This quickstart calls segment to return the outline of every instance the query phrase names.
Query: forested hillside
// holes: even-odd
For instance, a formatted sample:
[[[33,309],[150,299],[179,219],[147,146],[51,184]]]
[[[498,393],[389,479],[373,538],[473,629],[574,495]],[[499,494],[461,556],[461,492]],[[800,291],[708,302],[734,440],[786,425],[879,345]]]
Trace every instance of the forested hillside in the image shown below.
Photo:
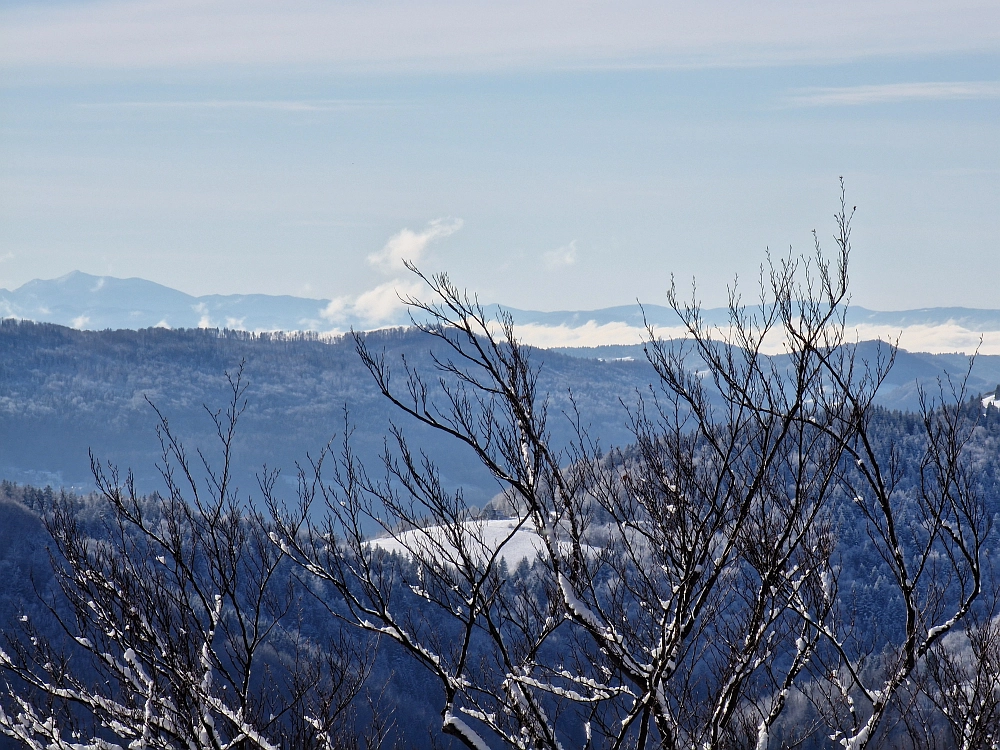
[[[311,335],[288,336],[209,330],[78,331],[60,326],[7,320],[0,324],[0,476],[20,482],[72,486],[85,491],[92,487],[88,452],[134,470],[142,487],[157,487],[156,463],[160,450],[154,430],[156,415],[145,399],[152,401],[191,448],[202,447],[209,456],[213,446],[212,424],[202,405],[218,408],[226,397],[225,371],[233,372],[244,360],[249,403],[236,443],[236,475],[247,490],[256,487],[255,475],[265,463],[294,480],[294,466],[344,430],[345,408],[360,451],[370,457],[380,451],[391,411],[358,358],[351,337],[325,341]],[[569,408],[567,393],[571,388],[583,413],[606,442],[626,440],[621,399],[631,404],[636,390],[651,381],[647,362],[604,363],[537,351],[544,386],[552,395],[552,426],[557,437],[568,436],[569,424],[559,413]],[[469,501],[480,506],[495,494],[495,486],[479,466],[450,445],[440,458],[448,482],[464,484]],[[414,332],[403,329],[366,334],[370,346],[403,355],[418,366],[428,361],[428,341]],[[441,442],[440,436],[417,430],[428,446]]]
[[[12,478],[36,476],[98,489],[88,496],[7,483],[0,486],[0,569],[14,582],[0,597],[7,693],[0,704],[3,731],[29,744],[67,731],[130,741],[155,731],[162,746],[224,747],[244,739],[259,747],[437,746],[437,732],[479,749],[486,734],[533,747],[646,744],[652,730],[669,746],[846,747],[977,746],[949,738],[994,736],[1000,729],[995,666],[1000,591],[991,565],[1000,495],[1000,410],[982,405],[988,368],[963,383],[964,359],[896,354],[878,343],[846,344],[822,306],[840,304],[836,293],[794,315],[784,280],[780,324],[801,347],[780,358],[758,354],[762,334],[744,321],[739,345],[713,340],[697,320],[689,320],[697,356],[684,356],[685,343],[658,341],[642,359],[619,350],[566,354],[520,346],[509,320],[497,334],[474,304],[437,276],[443,307],[421,307],[440,322],[337,339],[195,330],[83,331],[9,321],[2,326],[3,463]],[[922,384],[934,398],[917,413],[877,405],[910,403]],[[320,468],[306,463],[347,430],[354,450],[337,441]],[[89,453],[135,471],[136,480],[89,460]],[[518,532],[532,554],[509,558]],[[383,467],[376,457],[386,441],[394,457]]]
[[[97,495],[74,495],[2,482],[0,486],[0,581],[0,630],[7,638],[24,640],[26,625],[78,658],[84,652],[61,631],[48,608],[50,603],[71,620],[73,616],[53,577],[52,563],[63,564],[42,519],[52,519],[55,508],[68,508],[85,538],[107,540],[114,531],[113,514],[107,501]],[[364,665],[368,672],[364,686],[353,700],[351,712],[341,717],[341,747],[352,747],[373,730],[371,709],[375,706],[385,727],[384,746],[415,748],[441,747],[439,709],[444,696],[428,671],[386,638],[370,654],[375,660]],[[835,538],[839,591],[850,606],[851,624],[875,672],[876,658],[887,642],[899,640],[903,604],[892,583],[883,574],[879,547],[870,537],[855,505],[842,497],[828,509]],[[897,480],[903,503],[896,518],[905,526],[920,522],[916,505],[912,503],[921,481],[921,422],[918,415],[880,411],[875,419],[878,451],[885,452],[891,443],[896,448],[902,473]],[[970,460],[975,466],[990,518],[1000,513],[1000,411],[991,408],[980,421]],[[812,703],[797,692],[773,730],[774,747],[793,742],[804,748],[832,748],[840,745],[830,741]],[[323,601],[300,596],[290,618],[295,631],[321,641],[341,631],[326,607],[339,611],[343,601],[333,588],[311,581],[312,590],[326,593]],[[395,608],[422,633],[454,633],[449,615],[403,585],[395,593]],[[538,593],[545,579],[542,566],[529,559],[515,568],[501,567],[510,584]],[[903,724],[888,729],[879,747],[914,747],[908,726]],[[547,658],[558,663],[571,657],[573,643],[555,635],[547,641]],[[944,722],[927,718],[922,731],[929,731],[942,748],[951,748]],[[564,741],[582,746],[585,742],[582,719],[565,730]],[[404,578],[419,575],[407,562],[405,549],[402,557],[393,559]],[[81,679],[93,679],[97,676],[82,661],[73,663]],[[982,715],[988,727],[1000,721],[995,705]],[[368,643],[358,631],[348,630],[341,633],[356,645]],[[0,735],[0,747],[13,749],[21,746]],[[986,543],[993,550],[999,542],[995,528]],[[964,636],[950,639],[950,644],[963,650]],[[985,611],[996,604],[992,595],[986,595]],[[554,711],[564,721],[573,714]],[[271,675],[282,675],[271,662]],[[488,652],[479,640],[473,647]],[[640,612],[627,611],[629,617],[640,617]],[[992,572],[986,586],[995,586]],[[707,678],[696,670],[692,677]]]
[[[375,388],[349,337],[322,340],[314,335],[254,334],[234,331],[153,329],[106,331],[79,331],[55,325],[5,320],[0,323],[0,478],[35,484],[91,489],[88,452],[134,471],[143,488],[157,487],[156,463],[160,450],[153,428],[157,417],[145,399],[153,402],[192,448],[213,449],[212,424],[202,405],[217,409],[226,395],[225,375],[245,360],[249,407],[238,436],[236,476],[248,490],[256,485],[255,475],[265,463],[293,478],[294,467],[344,429],[345,407],[360,451],[369,458],[380,450],[390,414],[399,420]],[[652,372],[639,346],[557,351],[533,350],[533,361],[541,366],[540,388],[550,395],[551,426],[557,445],[570,437],[570,423],[562,414],[570,408],[570,391],[593,435],[607,445],[628,441],[623,404],[634,406],[637,390],[647,391]],[[918,384],[931,385],[942,375],[962,376],[969,363],[963,355],[921,355],[901,352],[877,400],[890,408],[916,409]],[[469,502],[482,506],[495,492],[495,485],[478,465],[449,443],[439,456],[447,483],[465,485]],[[404,354],[417,368],[427,364],[431,344],[414,330],[398,329],[365,334],[370,345],[393,356]],[[969,387],[971,392],[992,393],[1000,379],[1000,356],[979,356]],[[429,447],[441,443],[440,435],[413,427]],[[876,344],[862,344],[862,356],[875,358]]]

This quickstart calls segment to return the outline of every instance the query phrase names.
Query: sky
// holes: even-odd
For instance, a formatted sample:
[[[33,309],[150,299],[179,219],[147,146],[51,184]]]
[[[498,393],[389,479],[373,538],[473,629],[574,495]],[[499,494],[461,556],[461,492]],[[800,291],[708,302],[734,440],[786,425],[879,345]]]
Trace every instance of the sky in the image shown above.
[[[341,309],[365,312],[374,320],[395,304],[397,291],[418,291],[402,264],[409,259],[428,271],[445,271],[484,300],[534,310],[591,309],[642,301],[661,304],[673,275],[684,288],[695,278],[705,305],[721,305],[735,276],[750,294],[765,255],[812,250],[812,229],[831,249],[841,176],[855,214],[851,282],[853,302],[880,311],[945,305],[1000,309],[1000,4],[994,2],[737,2],[388,0],[6,0],[0,7],[0,288],[71,272],[146,278],[193,294],[270,293],[330,299],[331,318]]]

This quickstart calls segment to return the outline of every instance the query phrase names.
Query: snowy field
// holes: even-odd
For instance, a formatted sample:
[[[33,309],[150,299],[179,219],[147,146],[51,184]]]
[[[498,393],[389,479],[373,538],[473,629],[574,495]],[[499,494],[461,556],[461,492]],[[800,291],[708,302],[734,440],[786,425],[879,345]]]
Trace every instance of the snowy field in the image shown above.
[[[499,519],[501,520],[470,521],[462,524],[467,539],[475,539],[482,543],[483,560],[495,550],[501,548],[500,558],[504,559],[509,568],[515,568],[525,559],[530,564],[544,547],[542,540],[527,522],[517,529],[517,519]],[[397,538],[387,537],[372,540],[369,544],[385,551],[408,555],[415,551],[446,559],[455,559],[455,548],[448,540],[443,527],[433,526],[397,534]]]

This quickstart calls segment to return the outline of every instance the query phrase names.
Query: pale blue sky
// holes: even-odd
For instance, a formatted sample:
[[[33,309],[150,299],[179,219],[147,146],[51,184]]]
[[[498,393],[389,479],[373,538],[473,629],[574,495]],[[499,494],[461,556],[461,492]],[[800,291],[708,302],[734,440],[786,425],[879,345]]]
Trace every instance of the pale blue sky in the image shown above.
[[[446,270],[485,299],[531,309],[586,309],[642,301],[661,303],[672,271],[685,281],[696,274],[708,305],[720,304],[734,272],[751,281],[766,249],[810,248],[810,229],[831,236],[841,174],[856,205],[854,301],[876,310],[931,306],[1000,307],[1000,5],[993,3],[707,3],[695,8],[652,2],[384,2],[133,0],[126,2],[6,2],[0,11],[0,288],[72,271],[148,278],[194,294],[252,292],[364,300],[375,308],[400,276],[397,257],[416,257],[427,270]]]

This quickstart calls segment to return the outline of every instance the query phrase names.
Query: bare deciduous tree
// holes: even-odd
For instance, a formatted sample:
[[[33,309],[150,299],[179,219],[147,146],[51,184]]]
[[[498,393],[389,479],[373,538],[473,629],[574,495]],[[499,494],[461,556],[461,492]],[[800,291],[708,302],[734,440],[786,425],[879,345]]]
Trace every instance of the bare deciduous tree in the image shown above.
[[[972,609],[963,628],[938,641],[929,651],[925,660],[918,668],[915,679],[921,691],[945,719],[955,747],[961,750],[973,750],[977,748],[996,748],[1000,742],[1000,621],[997,610],[998,594],[994,587],[985,603]]]
[[[408,300],[415,325],[428,336],[433,375],[372,349],[364,335],[355,335],[357,350],[380,392],[408,419],[447,436],[498,480],[507,517],[474,512],[402,426],[393,425],[377,470],[354,454],[348,418],[341,440],[300,469],[297,502],[285,503],[273,473],[260,481],[269,519],[238,502],[228,471],[233,435],[244,404],[242,376],[233,379],[229,410],[213,414],[224,456],[218,471],[199,455],[209,481],[199,484],[179,442],[160,416],[166,496],[144,501],[130,481],[94,463],[95,478],[111,513],[102,540],[84,535],[70,509],[58,507],[47,522],[57,548],[57,576],[69,608],[51,610],[97,671],[85,680],[67,655],[30,630],[0,655],[0,666],[28,687],[0,705],[0,728],[32,748],[113,747],[116,740],[158,747],[323,747],[357,741],[340,730],[372,660],[365,639],[387,639],[427,670],[441,688],[441,731],[471,748],[778,748],[825,736],[849,750],[889,745],[905,734],[913,744],[936,742],[947,727],[962,750],[997,742],[1000,658],[995,587],[983,560],[992,526],[973,453],[978,410],[966,406],[966,380],[942,383],[935,401],[922,395],[919,424],[907,435],[890,439],[874,400],[896,358],[895,346],[882,344],[868,360],[845,334],[852,216],[842,197],[833,259],[822,254],[767,261],[753,306],[731,288],[725,325],[710,325],[696,299],[684,303],[672,284],[667,297],[687,333],[681,340],[661,341],[650,325],[645,349],[654,382],[622,411],[632,437],[629,446],[600,446],[570,394],[571,441],[556,445],[536,352],[521,343],[510,315],[491,316],[445,275],[424,276],[432,301]],[[873,575],[890,589],[874,627],[859,614],[838,533],[863,528]],[[293,625],[301,583],[340,625],[360,636],[320,645]],[[85,728],[85,743],[63,738]]]
[[[947,391],[942,383],[936,405],[921,392],[921,431],[917,438],[920,449],[918,467],[904,467],[898,444],[891,440],[877,441],[870,408],[856,408],[856,419],[860,425],[856,438],[845,446],[851,459],[839,476],[876,553],[879,575],[891,585],[898,602],[885,602],[878,635],[860,631],[850,596],[838,595],[835,569],[823,597],[829,603],[820,614],[801,603],[799,612],[822,632],[826,648],[814,687],[818,705],[841,745],[852,750],[874,746],[883,739],[880,735],[914,709],[918,695],[916,673],[930,657],[932,663],[944,657],[944,650],[933,651],[951,631],[960,631],[983,590],[984,547],[993,527],[969,450],[979,412],[978,403],[970,416],[964,380]],[[991,669],[988,659],[980,659],[974,669],[984,675]],[[986,633],[973,621],[969,634],[977,638]],[[916,476],[916,482],[902,482],[908,473]],[[951,684],[943,692],[958,688]],[[831,378],[838,368],[830,367]]]
[[[301,592],[296,592],[287,561],[269,539],[262,519],[249,512],[232,483],[229,466],[237,423],[245,407],[242,367],[229,381],[232,396],[225,411],[211,412],[221,445],[221,466],[215,467],[199,452],[205,481],[197,481],[194,467],[163,415],[158,413],[166,494],[143,498],[131,478],[92,459],[92,468],[106,511],[103,532],[93,537],[82,525],[71,502],[58,503],[45,519],[54,547],[52,563],[62,598],[48,602],[48,610],[67,636],[64,644],[47,638],[28,620],[20,637],[9,634],[6,649],[0,649],[0,667],[11,681],[0,707],[0,730],[29,748],[108,750],[121,747],[212,749],[235,748],[330,748],[355,746],[350,707],[364,680],[372,659],[357,639],[331,638],[321,643],[304,635],[295,622]]]
[[[968,425],[959,408],[924,408],[926,450],[917,497],[905,508],[893,493],[899,470],[874,434],[872,401],[894,361],[895,347],[883,346],[873,361],[861,360],[845,333],[851,215],[842,201],[833,263],[821,254],[769,263],[761,278],[759,304],[748,308],[731,289],[727,326],[708,325],[696,301],[684,305],[672,288],[668,298],[689,333],[683,341],[660,341],[650,327],[646,351],[658,380],[628,413],[634,445],[606,452],[589,438],[582,415],[570,413],[578,438],[569,446],[552,445],[547,399],[539,390],[539,370],[507,314],[494,319],[444,275],[424,277],[434,301],[409,300],[415,323],[435,342],[432,380],[403,360],[398,368],[356,336],[358,351],[383,394],[410,418],[452,436],[495,475],[516,512],[504,534],[467,511],[460,495],[447,493],[431,459],[415,450],[398,426],[377,480],[358,463],[346,438],[339,454],[324,454],[302,478],[300,502],[292,511],[270,498],[284,550],[312,575],[335,585],[350,605],[343,619],[393,639],[437,676],[444,694],[442,730],[476,749],[489,746],[491,736],[518,747],[558,747],[568,741],[615,747],[768,747],[790,694],[808,694],[848,747],[866,747],[933,644],[961,621],[979,592],[980,553],[989,525],[962,461]],[[905,609],[897,658],[875,688],[848,626],[849,603],[838,591],[832,504],[854,496],[875,546],[902,592]],[[503,551],[523,529],[535,535],[538,563],[529,576],[506,576]],[[373,527],[391,535],[391,546],[371,538]],[[327,507],[325,522],[314,522],[317,500]],[[414,608],[411,595],[428,601],[426,609]],[[804,738],[819,724],[799,727]],[[780,343],[782,356],[764,354]]]

